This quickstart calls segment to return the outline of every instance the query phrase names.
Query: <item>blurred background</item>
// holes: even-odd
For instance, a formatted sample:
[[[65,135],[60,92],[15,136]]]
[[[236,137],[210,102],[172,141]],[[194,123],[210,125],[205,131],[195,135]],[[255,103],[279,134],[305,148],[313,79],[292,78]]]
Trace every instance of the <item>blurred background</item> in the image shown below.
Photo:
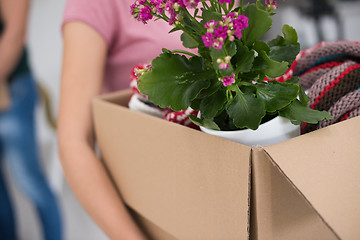
[[[278,14],[274,18],[272,31],[267,34],[266,38],[272,38],[281,32],[281,28],[284,23],[291,25],[297,30],[302,49],[311,47],[322,41],[351,40],[360,42],[360,29],[358,25],[360,21],[360,0],[288,0],[279,4]],[[28,39],[28,47],[30,51],[30,63],[33,69],[37,82],[47,91],[50,101],[51,113],[56,117],[59,98],[59,86],[61,66],[62,50],[61,28],[62,12],[66,0],[33,0],[29,24]],[[37,107],[37,129],[43,163],[46,169],[47,177],[60,200],[65,222],[66,240],[98,240],[107,239],[104,235],[90,219],[72,194],[64,179],[57,153],[56,133],[47,120],[44,101],[40,101]],[[15,186],[11,184],[11,191],[14,197],[20,239],[29,240],[41,240],[39,227],[33,206],[28,203],[26,198],[17,190]]]

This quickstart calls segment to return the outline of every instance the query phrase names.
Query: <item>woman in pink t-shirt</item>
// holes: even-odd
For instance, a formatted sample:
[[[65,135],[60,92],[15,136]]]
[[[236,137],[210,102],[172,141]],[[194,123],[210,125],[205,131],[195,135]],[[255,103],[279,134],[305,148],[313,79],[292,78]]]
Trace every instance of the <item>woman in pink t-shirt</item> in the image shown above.
[[[81,203],[95,221],[111,239],[145,239],[138,227],[134,224],[111,182],[102,164],[97,157],[94,150],[94,140],[93,124],[91,118],[91,99],[103,92],[108,92],[127,88],[132,67],[137,64],[146,62],[157,56],[163,47],[170,49],[176,49],[181,48],[179,33],[167,34],[171,27],[161,21],[149,23],[145,25],[131,18],[130,9],[133,0],[68,0],[65,9],[63,28],[64,47],[59,119],[58,126],[58,132],[60,155],[66,177],[74,192]]]

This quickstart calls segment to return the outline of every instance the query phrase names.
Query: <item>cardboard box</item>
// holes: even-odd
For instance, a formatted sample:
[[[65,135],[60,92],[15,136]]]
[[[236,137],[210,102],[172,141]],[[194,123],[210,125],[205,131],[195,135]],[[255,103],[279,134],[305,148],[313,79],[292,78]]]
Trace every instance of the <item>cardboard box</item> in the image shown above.
[[[93,103],[95,128],[99,146],[105,164],[119,192],[141,227],[152,239],[163,240],[182,239],[191,240],[274,239],[318,239],[360,239],[360,206],[360,121],[359,117],[272,146],[252,148],[147,115],[129,110],[127,104],[131,91],[127,90],[95,98]]]

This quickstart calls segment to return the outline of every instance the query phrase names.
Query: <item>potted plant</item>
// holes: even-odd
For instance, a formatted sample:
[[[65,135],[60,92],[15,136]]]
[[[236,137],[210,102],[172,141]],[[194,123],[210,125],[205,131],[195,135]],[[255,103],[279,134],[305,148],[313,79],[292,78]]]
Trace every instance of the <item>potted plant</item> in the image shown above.
[[[313,110],[306,106],[309,100],[299,83],[299,79],[295,77],[285,82],[280,82],[271,80],[284,74],[289,68],[299,52],[300,48],[296,30],[285,24],[282,29],[282,35],[268,42],[259,39],[272,27],[272,17],[277,6],[276,0],[266,0],[264,5],[260,0],[244,5],[242,0],[237,7],[234,0],[137,0],[131,7],[131,13],[137,19],[145,23],[151,19],[167,21],[174,28],[169,32],[182,31],[181,39],[185,47],[191,49],[197,49],[197,54],[181,50],[172,50],[163,49],[163,53],[154,59],[149,67],[140,72],[138,87],[141,93],[147,95],[150,101],[163,108],[171,107],[175,111],[185,110],[189,107],[199,111],[201,115],[189,117],[193,122],[213,133],[217,133],[247,129],[254,130],[258,129],[261,125],[280,117],[287,119],[293,124],[298,125],[302,122],[313,123],[332,117],[326,112]]]

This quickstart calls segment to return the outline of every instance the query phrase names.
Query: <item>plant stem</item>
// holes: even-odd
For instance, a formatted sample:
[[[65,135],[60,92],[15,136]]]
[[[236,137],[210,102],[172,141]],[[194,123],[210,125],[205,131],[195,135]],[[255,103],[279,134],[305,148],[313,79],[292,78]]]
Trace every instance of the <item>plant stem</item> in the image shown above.
[[[197,55],[184,50],[172,50],[171,53],[180,53],[188,55],[193,57],[197,56]]]
[[[169,18],[163,13],[162,15],[154,14],[152,15],[158,18],[162,19],[167,22],[169,22]]]
[[[222,10],[222,8],[226,16],[228,14],[229,11],[227,9],[226,5],[223,4],[223,5],[221,5]],[[223,6],[224,5],[224,6]]]
[[[202,2],[202,3],[205,9],[208,10],[209,10],[210,7],[209,7],[205,1]]]
[[[217,10],[214,2],[210,0],[211,7],[215,10]]]
[[[240,0],[240,13],[243,14],[243,0]]]
[[[196,19],[196,18],[191,15],[188,11],[188,10],[183,8],[185,13],[192,21],[194,23],[198,26],[202,33],[202,34],[206,33],[204,32],[204,28]],[[197,32],[198,29],[192,29],[196,32]],[[191,27],[190,25],[189,27]]]
[[[235,0],[233,0],[229,6],[228,12],[230,12],[232,9],[235,3]]]

